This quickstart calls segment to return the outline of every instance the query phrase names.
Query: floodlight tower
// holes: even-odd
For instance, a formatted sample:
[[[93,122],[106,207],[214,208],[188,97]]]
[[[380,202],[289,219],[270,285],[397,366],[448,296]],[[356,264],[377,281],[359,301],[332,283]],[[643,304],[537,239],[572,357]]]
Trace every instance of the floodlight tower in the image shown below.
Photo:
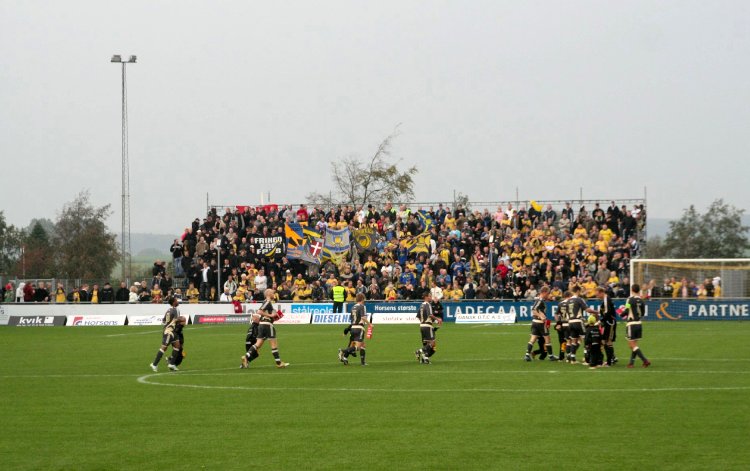
[[[121,55],[113,55],[111,59],[111,63],[120,63],[122,68],[122,164],[121,174],[122,176],[122,216],[121,239],[121,258],[122,280],[129,285],[130,281],[132,264],[131,259],[130,226],[130,204],[129,181],[128,135],[127,97],[126,74],[126,65],[136,63],[136,55],[130,55],[128,59],[124,60]]]

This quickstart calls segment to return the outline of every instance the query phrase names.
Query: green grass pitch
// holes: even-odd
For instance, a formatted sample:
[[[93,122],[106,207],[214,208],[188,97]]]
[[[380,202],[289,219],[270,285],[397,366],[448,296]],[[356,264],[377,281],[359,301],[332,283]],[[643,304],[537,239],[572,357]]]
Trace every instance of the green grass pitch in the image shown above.
[[[644,324],[643,350],[653,362],[652,368],[625,369],[628,353],[624,337],[615,346],[621,362],[611,369],[591,371],[584,367],[546,361],[522,362],[529,326],[446,326],[438,331],[438,350],[432,365],[418,365],[412,352],[420,345],[418,326],[375,326],[374,336],[368,343],[368,367],[361,367],[357,358],[347,368],[336,361],[336,351],[346,343],[339,326],[279,326],[281,357],[292,364],[287,370],[275,370],[268,345],[249,370],[238,370],[246,330],[244,326],[188,326],[185,331],[187,356],[179,373],[167,373],[164,360],[157,375],[148,368],[160,341],[159,327],[0,329],[0,467],[4,469],[390,469],[750,469],[750,393],[749,324],[740,322],[688,322]]]

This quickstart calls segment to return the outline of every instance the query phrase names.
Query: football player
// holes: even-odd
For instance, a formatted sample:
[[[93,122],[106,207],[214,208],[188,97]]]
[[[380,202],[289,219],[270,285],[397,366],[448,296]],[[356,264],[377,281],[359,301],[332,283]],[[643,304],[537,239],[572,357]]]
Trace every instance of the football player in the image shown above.
[[[624,308],[623,315],[627,321],[626,328],[627,330],[626,335],[631,352],[630,360],[627,367],[633,369],[636,357],[642,360],[644,368],[650,366],[651,362],[645,357],[638,344],[642,337],[642,319],[645,313],[645,304],[643,300],[640,296],[640,286],[634,283],[631,288],[631,295],[627,300]]]
[[[162,321],[164,326],[162,334],[162,341],[159,349],[153,362],[149,365],[154,372],[158,372],[158,365],[160,361],[170,345],[172,346],[172,357],[168,362],[168,368],[173,371],[177,371],[178,360],[182,356],[180,339],[182,335],[182,328],[186,322],[186,318],[181,316],[177,308],[179,304],[179,300],[173,297],[169,299],[170,307],[165,314]]]
[[[435,328],[433,323],[437,322],[438,326],[442,325],[442,319],[434,315],[431,302],[433,297],[429,291],[424,294],[424,301],[418,310],[417,317],[420,323],[420,329],[422,341],[422,348],[416,350],[415,355],[418,361],[422,364],[431,364],[430,357],[434,355],[435,351]]]
[[[365,329],[368,323],[366,310],[364,304],[366,296],[362,293],[358,293],[355,299],[356,303],[352,309],[350,315],[350,324],[345,330],[345,334],[349,332],[350,338],[350,342],[347,348],[338,350],[338,358],[344,365],[348,365],[348,357],[357,351],[360,356],[361,365],[366,367],[366,351],[364,342],[365,334]]]
[[[274,322],[281,317],[274,309],[272,300],[273,301],[275,294],[274,290],[269,288],[265,290],[265,300],[257,312],[259,325],[257,339],[256,341],[241,358],[242,368],[247,368],[251,360],[259,356],[260,349],[267,339],[271,345],[272,353],[277,368],[286,368],[289,364],[282,361],[279,353]]]
[[[545,349],[549,357],[550,361],[557,361],[559,358],[553,355],[546,314],[546,302],[549,296],[549,287],[545,286],[540,289],[539,297],[532,308],[532,316],[531,335],[529,340],[524,358],[525,361],[532,361],[531,353],[534,345],[540,337],[544,338],[545,345]]]

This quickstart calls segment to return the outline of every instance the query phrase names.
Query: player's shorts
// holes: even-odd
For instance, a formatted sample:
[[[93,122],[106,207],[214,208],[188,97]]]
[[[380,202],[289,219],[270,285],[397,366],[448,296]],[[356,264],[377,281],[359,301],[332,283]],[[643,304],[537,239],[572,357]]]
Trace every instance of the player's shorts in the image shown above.
[[[167,332],[169,333],[164,333],[162,339],[162,345],[169,345],[176,341],[176,340],[175,336],[173,332]]]
[[[616,330],[617,324],[614,322],[610,324],[605,322],[603,325],[603,333],[602,337],[604,342],[610,341],[614,342],[616,339]]]
[[[569,322],[569,334],[568,338],[573,339],[577,339],[584,335],[583,324],[583,323],[579,321],[574,322]]]
[[[545,322],[532,322],[531,329],[531,334],[538,337],[549,336],[549,331],[547,327]]]
[[[420,326],[422,341],[433,341],[435,340],[435,336],[434,329],[432,325],[422,324]]]
[[[361,326],[352,326],[350,332],[350,342],[364,342],[365,329]]]
[[[248,329],[246,336],[245,345],[248,350],[250,346],[255,344],[257,340],[258,330],[258,324],[252,324]]]
[[[642,325],[639,323],[628,323],[626,330],[626,336],[628,340],[638,340],[642,338]]]
[[[269,323],[260,323],[258,331],[258,339],[276,339],[276,331],[274,325]]]

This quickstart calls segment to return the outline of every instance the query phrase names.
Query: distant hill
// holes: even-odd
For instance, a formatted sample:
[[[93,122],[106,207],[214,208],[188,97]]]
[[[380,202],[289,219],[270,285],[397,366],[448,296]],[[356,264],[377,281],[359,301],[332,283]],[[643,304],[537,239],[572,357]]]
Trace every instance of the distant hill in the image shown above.
[[[649,217],[647,223],[648,237],[652,237],[656,236],[665,237],[669,230],[669,222],[675,219],[653,218]],[[743,224],[750,227],[750,215],[743,215],[742,220]]]
[[[170,256],[169,249],[174,240],[175,236],[168,234],[134,233],[131,233],[131,251],[134,257],[138,257],[147,256],[154,259],[160,258],[165,259]],[[121,240],[119,232],[118,235],[118,242]]]

